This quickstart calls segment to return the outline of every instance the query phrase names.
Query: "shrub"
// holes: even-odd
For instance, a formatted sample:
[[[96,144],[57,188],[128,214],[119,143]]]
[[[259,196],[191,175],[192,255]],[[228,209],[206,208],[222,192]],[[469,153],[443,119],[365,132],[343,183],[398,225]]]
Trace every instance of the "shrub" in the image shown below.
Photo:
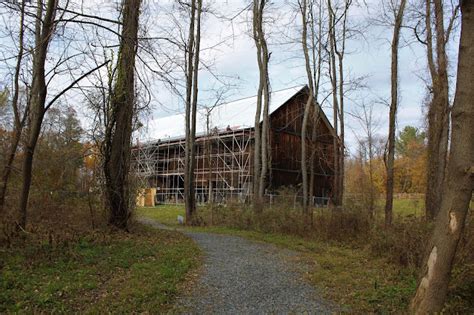
[[[373,254],[377,256],[386,256],[391,262],[404,267],[412,267],[416,268],[420,267],[423,261],[426,243],[430,235],[432,225],[419,218],[408,217],[396,221],[391,228],[386,228],[380,225],[373,231],[370,243],[370,248]]]

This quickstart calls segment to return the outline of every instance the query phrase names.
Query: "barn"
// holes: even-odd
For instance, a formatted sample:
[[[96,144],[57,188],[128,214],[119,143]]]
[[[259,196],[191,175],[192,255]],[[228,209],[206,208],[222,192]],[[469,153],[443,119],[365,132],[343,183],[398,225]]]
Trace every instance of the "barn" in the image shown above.
[[[229,200],[244,202],[251,200],[253,173],[254,122],[256,103],[256,96],[202,109],[198,112],[197,119],[195,149],[196,153],[195,185],[196,199],[198,203],[209,202],[225,202]],[[145,139],[138,140],[132,150],[132,169],[143,185],[152,190],[154,201],[160,203],[178,203],[183,201],[184,189],[185,132],[184,127],[184,113],[152,120],[147,126]],[[271,197],[280,187],[293,187],[296,191],[300,190],[302,178],[301,173],[301,131],[304,108],[308,95],[308,86],[300,86],[271,92],[269,112],[270,122],[270,169],[266,192]],[[318,115],[308,126],[308,161],[313,153],[313,182],[311,194],[313,203],[324,204],[330,198],[333,178],[333,159],[335,132],[321,108]]]

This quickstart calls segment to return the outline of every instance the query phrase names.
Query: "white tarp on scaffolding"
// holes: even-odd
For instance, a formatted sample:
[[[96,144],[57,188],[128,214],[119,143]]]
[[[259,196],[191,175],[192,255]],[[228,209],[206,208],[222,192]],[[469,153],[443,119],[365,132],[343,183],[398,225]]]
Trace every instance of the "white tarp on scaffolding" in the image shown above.
[[[209,130],[211,131],[216,128],[219,130],[225,130],[228,126],[233,130],[248,128],[254,126],[257,96],[254,96],[234,101],[217,106],[211,112],[209,116]],[[143,142],[158,140],[165,140],[171,138],[180,138],[185,136],[185,124],[184,113],[150,120],[140,131],[140,141]],[[269,112],[271,114],[284,104],[299,91],[305,87],[303,85],[282,90],[271,92]],[[207,133],[207,110],[198,110],[196,125],[196,135]]]

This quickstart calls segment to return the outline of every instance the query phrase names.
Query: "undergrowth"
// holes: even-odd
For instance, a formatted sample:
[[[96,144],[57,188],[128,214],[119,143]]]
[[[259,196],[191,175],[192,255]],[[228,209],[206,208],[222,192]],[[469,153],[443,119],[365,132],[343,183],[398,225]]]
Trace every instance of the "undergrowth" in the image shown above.
[[[60,216],[64,210],[57,210],[55,216],[40,210],[32,214],[30,222],[25,231],[18,231],[14,222],[3,220],[0,225],[2,233],[0,248],[0,313],[140,313],[144,312],[160,313],[169,311],[189,272],[199,265],[200,250],[194,242],[180,233],[153,229],[137,224],[132,224],[128,232],[120,231],[107,227],[104,218],[97,214],[94,224],[88,215],[90,209],[73,209],[70,215]],[[73,214],[83,212],[74,218]]]

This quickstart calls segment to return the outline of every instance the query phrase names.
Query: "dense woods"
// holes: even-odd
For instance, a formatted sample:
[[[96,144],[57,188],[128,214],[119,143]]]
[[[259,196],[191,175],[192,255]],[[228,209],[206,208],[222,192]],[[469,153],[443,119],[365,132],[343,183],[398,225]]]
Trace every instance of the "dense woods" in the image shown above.
[[[132,149],[139,146],[153,113],[180,112],[184,118],[184,164],[176,167],[184,172],[183,193],[186,225],[219,226],[302,237],[370,252],[372,258],[382,255],[413,283],[403,294],[401,310],[417,313],[473,312],[473,233],[472,194],[474,186],[474,127],[473,2],[433,0],[361,1],[349,0],[241,1],[230,6],[204,0],[175,1],[168,3],[127,0],[100,5],[78,1],[48,0],[26,1],[1,1],[0,58],[0,247],[26,249],[29,242],[67,245],[84,239],[125,240],[129,232],[135,243],[152,237],[135,234],[134,218],[138,197],[150,184],[133,169]],[[252,106],[252,137],[250,198],[242,198],[241,202],[212,202],[211,194],[203,203],[195,189],[198,133],[199,124],[206,123],[206,136],[213,136],[211,114],[227,99],[241,99],[243,86],[249,82],[257,103]],[[291,134],[302,142],[297,152],[291,152],[300,169],[294,172],[299,183],[274,190],[270,184],[272,177],[272,124],[272,89],[289,82],[306,86],[306,98],[296,119],[302,128]],[[374,33],[386,33],[387,68],[376,70],[384,75],[382,92],[367,73],[354,73],[354,60],[371,68],[369,57],[350,59],[365,45],[377,52]],[[407,52],[421,50],[423,69],[417,82],[407,82]],[[242,39],[253,49],[246,55],[253,65],[249,72],[242,56],[229,56]],[[329,195],[314,196],[317,175],[331,179]],[[409,104],[414,99],[405,85],[417,84],[426,96],[419,103]],[[319,135],[322,113],[326,113],[334,133]],[[420,113],[419,121],[404,122],[399,116],[408,108]],[[329,153],[313,144],[328,136],[334,150]],[[329,169],[326,175],[318,173],[318,163]],[[209,141],[208,161],[214,152]],[[0,312],[13,309],[0,305]],[[227,125],[226,133],[238,127]],[[220,63],[226,58],[229,70]],[[324,197],[323,204],[313,201]],[[198,121],[204,114],[208,121]]]

